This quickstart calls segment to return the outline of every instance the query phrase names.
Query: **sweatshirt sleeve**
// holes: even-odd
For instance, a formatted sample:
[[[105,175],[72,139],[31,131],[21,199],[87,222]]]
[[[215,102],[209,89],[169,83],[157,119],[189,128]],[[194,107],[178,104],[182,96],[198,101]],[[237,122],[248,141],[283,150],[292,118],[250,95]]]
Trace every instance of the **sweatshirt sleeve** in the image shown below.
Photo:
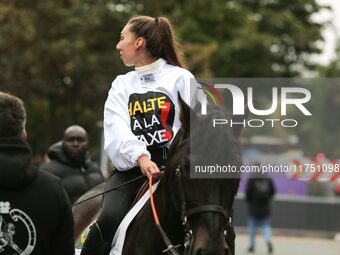
[[[137,160],[141,155],[146,155],[150,158],[150,154],[147,150],[145,143],[141,141],[132,133],[130,125],[130,116],[128,110],[128,99],[122,87],[123,85],[119,75],[113,83],[108,95],[108,97],[104,107],[104,138],[105,142],[104,147],[107,154],[117,169],[121,171],[128,170],[136,166],[137,166]]]
[[[205,95],[201,89],[201,85],[197,82],[194,76],[188,71],[184,69],[181,69],[185,71],[184,72],[179,81],[177,84],[178,85],[177,87],[181,97],[187,105],[188,104],[193,110],[199,101],[200,102],[205,99]]]

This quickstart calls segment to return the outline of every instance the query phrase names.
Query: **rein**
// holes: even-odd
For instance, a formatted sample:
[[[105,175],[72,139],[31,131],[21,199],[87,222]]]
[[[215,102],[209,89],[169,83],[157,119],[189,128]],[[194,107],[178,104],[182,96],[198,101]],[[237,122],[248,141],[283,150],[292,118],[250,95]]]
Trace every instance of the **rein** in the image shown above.
[[[167,247],[162,253],[163,253],[167,252],[168,254],[175,255],[179,255],[179,254],[176,249],[182,245],[177,245],[175,246],[173,245],[160,224],[158,217],[157,211],[154,202],[152,188],[152,179],[153,181],[152,175],[150,175],[149,180],[150,201],[150,202],[154,219],[156,226],[159,231],[161,235],[163,240]]]
[[[139,176],[131,180],[124,183],[118,185],[107,190],[94,195],[80,201],[73,204],[73,206],[75,206],[85,202],[94,198],[102,195],[109,192],[114,190],[131,183],[145,177],[146,176],[142,175],[140,176]]]

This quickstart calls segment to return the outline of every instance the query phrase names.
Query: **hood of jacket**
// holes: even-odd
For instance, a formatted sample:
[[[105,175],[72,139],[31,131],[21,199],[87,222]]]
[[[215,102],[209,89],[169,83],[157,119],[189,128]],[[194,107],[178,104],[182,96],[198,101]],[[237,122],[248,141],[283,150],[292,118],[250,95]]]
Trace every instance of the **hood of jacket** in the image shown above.
[[[48,150],[47,153],[48,157],[52,160],[55,160],[63,164],[68,165],[74,167],[80,167],[82,166],[87,167],[91,162],[89,151],[86,151],[84,155],[84,159],[83,159],[82,163],[72,161],[72,159],[67,156],[63,148],[62,141],[59,141],[51,146]]]
[[[28,144],[19,138],[13,137],[1,137],[0,140],[0,188],[9,188],[18,189],[23,188],[33,182],[37,174],[37,169],[31,165],[31,150]]]

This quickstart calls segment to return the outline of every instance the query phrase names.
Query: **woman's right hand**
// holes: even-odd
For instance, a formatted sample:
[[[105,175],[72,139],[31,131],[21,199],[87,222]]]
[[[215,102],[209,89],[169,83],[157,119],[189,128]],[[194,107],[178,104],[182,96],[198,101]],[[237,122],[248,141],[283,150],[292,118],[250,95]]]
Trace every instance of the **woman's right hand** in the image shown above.
[[[162,172],[161,172],[156,164],[151,160],[150,160],[148,156],[144,155],[143,155],[138,158],[137,162],[140,168],[142,173],[149,178],[152,174],[153,178],[158,179],[162,176]]]

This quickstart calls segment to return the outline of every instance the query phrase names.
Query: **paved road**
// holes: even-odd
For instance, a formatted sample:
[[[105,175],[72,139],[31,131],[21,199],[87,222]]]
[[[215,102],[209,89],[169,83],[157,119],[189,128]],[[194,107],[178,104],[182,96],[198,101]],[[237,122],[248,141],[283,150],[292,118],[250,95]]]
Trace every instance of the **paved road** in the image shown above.
[[[274,251],[273,255],[340,255],[340,240],[336,241],[332,239],[312,237],[294,236],[290,236],[274,235],[273,237]],[[239,234],[238,232],[236,242],[236,255],[267,255],[267,248],[263,239],[262,235],[258,234],[256,241],[256,249],[254,253],[247,253],[248,243],[248,236],[245,234]],[[78,250],[76,254],[81,254]]]
[[[273,255],[340,255],[340,241],[336,241],[331,239],[310,237],[274,236],[273,239],[274,247],[274,251]],[[247,253],[248,243],[248,239],[247,235],[243,234],[238,234],[236,241],[236,255],[266,255],[267,251],[265,243],[262,236],[258,234],[256,241],[257,247],[254,253]]]

